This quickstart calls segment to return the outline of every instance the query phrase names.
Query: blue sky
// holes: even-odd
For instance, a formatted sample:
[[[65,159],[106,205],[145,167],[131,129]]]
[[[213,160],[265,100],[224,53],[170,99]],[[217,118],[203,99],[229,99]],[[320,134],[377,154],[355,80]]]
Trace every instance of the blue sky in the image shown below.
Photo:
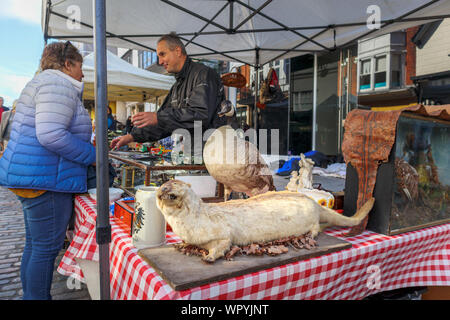
[[[25,84],[31,79],[38,68],[40,59],[44,46],[44,40],[40,22],[41,20],[41,0],[0,0],[1,7],[0,12],[0,37],[1,41],[0,52],[0,96],[4,97],[5,101],[4,105],[11,106],[14,100],[18,98]]]

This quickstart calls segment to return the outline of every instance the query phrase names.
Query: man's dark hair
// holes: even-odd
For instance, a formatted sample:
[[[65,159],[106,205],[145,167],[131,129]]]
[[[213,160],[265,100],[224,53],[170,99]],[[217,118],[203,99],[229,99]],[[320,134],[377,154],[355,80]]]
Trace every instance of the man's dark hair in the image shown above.
[[[161,42],[162,41],[166,41],[167,45],[171,51],[175,50],[176,47],[180,47],[183,55],[187,55],[185,47],[183,43],[180,39],[176,34],[175,32],[171,32],[171,33],[164,35],[159,39],[157,43]]]

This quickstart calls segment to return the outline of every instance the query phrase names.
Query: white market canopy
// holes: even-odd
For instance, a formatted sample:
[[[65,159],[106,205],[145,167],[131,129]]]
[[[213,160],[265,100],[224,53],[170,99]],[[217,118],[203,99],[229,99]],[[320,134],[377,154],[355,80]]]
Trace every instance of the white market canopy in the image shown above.
[[[254,66],[260,66],[270,61],[292,57],[309,53],[332,51],[336,48],[344,46],[356,40],[402,29],[440,19],[450,17],[450,0],[272,0],[145,0],[107,0],[106,5],[106,34],[108,46],[155,51],[157,39],[162,35],[174,31],[186,42],[188,54],[193,57],[231,61],[236,61]],[[42,26],[45,38],[64,39],[92,43],[93,31],[93,0],[43,0]],[[381,29],[370,29],[366,23],[378,17]]]
[[[107,50],[107,69],[108,99],[114,101],[124,101],[143,102],[155,97],[160,97],[166,95],[175,81],[174,77],[151,72],[134,66],[117,56]],[[86,99],[95,100],[94,84],[95,76],[95,64],[94,53],[91,53],[84,58],[82,70],[84,74],[83,82],[85,83],[83,97]]]
[[[432,21],[450,17],[450,0],[272,0],[102,0],[42,0],[42,24],[45,40],[51,38],[93,43],[93,13],[95,4],[97,18],[95,22],[97,34],[95,50],[101,53],[96,60],[98,76],[96,103],[97,139],[97,215],[96,240],[99,245],[100,283],[100,299],[110,299],[109,246],[111,239],[111,228],[109,220],[108,170],[107,164],[106,110],[98,106],[105,106],[106,82],[104,57],[105,45],[102,35],[105,34],[107,45],[132,49],[155,50],[157,41],[161,35],[174,31],[185,41],[187,51],[190,56],[229,61],[236,61],[258,67],[270,61],[292,57],[308,53],[315,53],[315,79],[317,74],[317,52],[327,52],[346,45],[356,40],[402,29]],[[381,29],[369,29],[366,22],[379,13]],[[314,146],[316,106],[313,107],[313,151]],[[314,106],[316,102],[317,84],[314,80]]]

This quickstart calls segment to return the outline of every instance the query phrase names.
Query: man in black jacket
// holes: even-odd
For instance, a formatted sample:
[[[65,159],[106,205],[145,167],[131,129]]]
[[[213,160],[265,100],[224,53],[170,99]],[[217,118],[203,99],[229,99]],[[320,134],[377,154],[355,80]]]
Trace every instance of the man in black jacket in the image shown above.
[[[172,33],[159,39],[157,46],[157,54],[159,58],[159,63],[170,73],[175,75],[176,81],[167,95],[158,112],[140,112],[133,117],[133,129],[130,134],[114,139],[111,143],[112,148],[118,148],[131,142],[146,142],[155,141],[170,136],[175,129],[186,129],[191,135],[192,146],[194,142],[194,122],[201,125],[202,133],[207,129],[227,124],[225,117],[219,117],[217,113],[220,109],[220,104],[225,98],[223,84],[218,74],[212,69],[202,64],[194,62],[187,56],[184,45],[176,35]]]

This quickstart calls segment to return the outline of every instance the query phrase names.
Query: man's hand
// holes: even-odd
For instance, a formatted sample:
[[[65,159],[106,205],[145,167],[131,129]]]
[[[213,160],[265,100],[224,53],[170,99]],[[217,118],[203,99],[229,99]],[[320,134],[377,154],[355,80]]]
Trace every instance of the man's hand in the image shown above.
[[[134,141],[133,136],[130,134],[126,134],[128,135],[121,136],[116,138],[111,141],[111,145],[110,146],[112,150],[115,149],[117,149]]]
[[[140,112],[135,115],[132,118],[133,125],[138,127],[139,128],[140,128],[151,125],[155,125],[158,123],[157,118],[157,114],[154,112]]]

